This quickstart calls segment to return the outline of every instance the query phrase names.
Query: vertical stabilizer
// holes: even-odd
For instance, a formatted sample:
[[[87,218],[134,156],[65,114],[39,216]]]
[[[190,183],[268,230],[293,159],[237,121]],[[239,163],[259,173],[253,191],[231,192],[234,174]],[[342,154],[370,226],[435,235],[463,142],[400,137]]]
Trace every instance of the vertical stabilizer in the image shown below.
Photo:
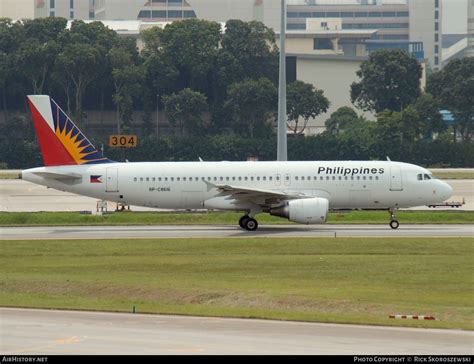
[[[48,95],[31,95],[27,97],[29,106],[39,142],[42,155],[45,166],[74,165],[102,163],[112,162],[104,157],[91,143],[57,104]]]

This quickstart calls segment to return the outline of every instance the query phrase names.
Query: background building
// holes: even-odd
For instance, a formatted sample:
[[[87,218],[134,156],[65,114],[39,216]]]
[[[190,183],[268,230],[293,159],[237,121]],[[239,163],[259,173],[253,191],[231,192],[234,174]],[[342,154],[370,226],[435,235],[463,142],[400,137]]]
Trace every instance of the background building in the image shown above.
[[[52,16],[63,17],[69,19],[78,19],[85,20],[90,18],[92,7],[90,0],[0,0],[0,17],[7,17],[12,19],[37,18]]]
[[[371,0],[345,0],[339,1],[291,0],[288,6],[288,29],[303,30],[307,29],[307,19],[342,18],[342,29],[377,29],[376,41],[368,51],[372,51],[382,48],[402,48],[411,49],[413,53],[417,51],[422,51],[429,64],[434,69],[441,68],[442,52],[441,0],[393,0],[389,1]]]
[[[474,57],[474,0],[468,0],[468,47],[466,51],[465,55],[470,57]]]
[[[244,21],[258,20],[273,28],[279,26],[280,0],[168,0],[91,0],[95,19],[100,20],[139,20],[156,22],[171,21],[190,18],[197,18],[220,22],[225,22],[229,19],[240,19]]]

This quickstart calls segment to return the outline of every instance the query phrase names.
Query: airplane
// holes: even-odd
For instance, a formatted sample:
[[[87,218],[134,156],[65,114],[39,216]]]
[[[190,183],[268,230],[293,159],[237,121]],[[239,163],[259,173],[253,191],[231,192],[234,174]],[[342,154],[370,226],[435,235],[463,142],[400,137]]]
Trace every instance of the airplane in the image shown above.
[[[397,209],[433,204],[444,201],[454,193],[450,185],[435,178],[429,170],[416,165],[391,161],[309,161],[185,162],[115,162],[104,157],[49,95],[32,95],[27,98],[45,166],[23,170],[20,176],[23,180],[56,189],[90,197],[125,204],[164,209],[197,209],[239,211],[245,213],[238,222],[241,228],[252,232],[259,227],[255,216],[260,213],[267,213],[301,224],[326,224],[329,210],[366,209],[386,210],[390,213],[389,226],[396,230],[399,226],[396,216]]]

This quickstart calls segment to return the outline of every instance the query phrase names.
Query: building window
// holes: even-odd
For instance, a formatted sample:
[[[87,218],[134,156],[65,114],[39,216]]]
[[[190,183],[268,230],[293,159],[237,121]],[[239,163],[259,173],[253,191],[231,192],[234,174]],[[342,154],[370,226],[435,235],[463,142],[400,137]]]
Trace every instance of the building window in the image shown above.
[[[151,18],[151,11],[149,10],[141,10],[138,15],[138,19],[147,19]]]
[[[335,18],[336,18],[340,17],[340,13],[338,12],[327,12],[326,15],[326,17]]]
[[[397,12],[397,17],[407,17],[409,16],[409,12],[405,11],[401,12]]]
[[[439,57],[437,56],[435,56],[435,61],[434,62],[437,67],[439,64]]]
[[[74,11],[70,11],[70,19],[74,19]]]
[[[437,45],[435,45],[435,53],[438,54],[439,52],[439,46]]]
[[[194,11],[187,11],[187,10],[183,12],[184,18],[196,18],[196,15]]]
[[[439,35],[437,32],[435,35],[435,42],[439,42]]]
[[[355,12],[354,15],[355,13],[355,17],[368,17],[368,13],[366,12]]]
[[[151,17],[154,18],[161,18],[166,19],[166,11],[155,11],[154,9],[151,13]]]
[[[183,12],[178,10],[169,10],[168,13],[168,18],[182,18],[183,16]]]
[[[306,30],[306,24],[287,24],[287,29],[290,30]]]
[[[435,7],[438,8],[439,8],[439,0],[435,0]]]
[[[380,12],[369,12],[369,17],[381,17],[382,15],[382,13]]]
[[[74,9],[74,0],[70,0],[70,9]]]
[[[396,12],[383,12],[382,15],[384,17],[396,17]]]
[[[174,6],[178,5],[182,5],[182,0],[168,0],[168,4]]]
[[[55,0],[50,0],[50,8],[53,9],[55,8]]]
[[[55,11],[53,10],[52,12],[51,10],[49,16],[51,17],[55,17]]]
[[[439,31],[439,23],[437,22],[435,22],[435,31]]]
[[[435,19],[439,19],[439,11],[435,11]]]
[[[323,39],[314,39],[314,49],[317,50],[331,50],[333,49],[333,45],[330,39],[326,39],[322,38]]]

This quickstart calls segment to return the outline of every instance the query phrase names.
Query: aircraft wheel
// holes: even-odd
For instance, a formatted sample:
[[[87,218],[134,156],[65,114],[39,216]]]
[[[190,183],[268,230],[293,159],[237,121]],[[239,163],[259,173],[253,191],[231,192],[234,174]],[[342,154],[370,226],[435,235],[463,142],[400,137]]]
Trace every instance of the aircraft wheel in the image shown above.
[[[244,229],[246,228],[245,225],[246,225],[245,222],[246,219],[249,219],[249,216],[247,215],[242,216],[239,220],[239,226]]]
[[[393,229],[397,229],[399,226],[399,222],[396,220],[391,220],[390,223],[390,227]]]
[[[243,223],[246,230],[251,231],[255,231],[258,227],[258,223],[255,219],[251,218],[247,218]]]

